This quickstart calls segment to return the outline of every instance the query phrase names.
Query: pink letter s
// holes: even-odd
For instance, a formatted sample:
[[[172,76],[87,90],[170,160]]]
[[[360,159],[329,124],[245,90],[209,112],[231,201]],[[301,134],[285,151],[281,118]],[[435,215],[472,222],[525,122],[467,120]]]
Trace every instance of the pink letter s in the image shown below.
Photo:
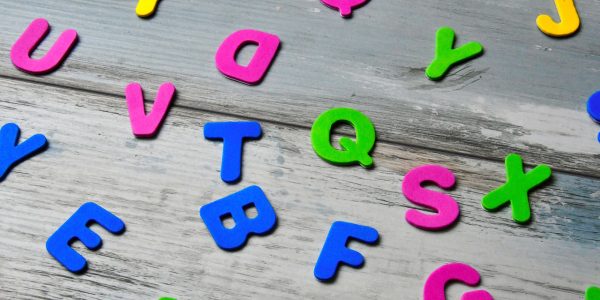
[[[423,206],[431,209],[437,211],[437,215],[426,214],[414,209],[408,209],[405,217],[408,223],[416,227],[427,230],[440,230],[447,227],[456,221],[459,215],[459,206],[453,198],[445,194],[425,189],[420,185],[424,182],[431,181],[443,189],[448,189],[454,186],[455,182],[455,178],[452,172],[444,167],[437,165],[425,165],[413,169],[405,175],[402,185],[402,189],[403,193],[408,200],[415,204]]]

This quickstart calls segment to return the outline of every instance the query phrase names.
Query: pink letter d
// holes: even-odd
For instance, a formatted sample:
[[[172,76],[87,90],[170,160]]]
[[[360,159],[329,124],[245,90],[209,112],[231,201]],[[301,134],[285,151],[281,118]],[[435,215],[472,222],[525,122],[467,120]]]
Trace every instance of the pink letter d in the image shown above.
[[[226,76],[232,79],[240,81],[250,85],[258,84],[263,78],[274,58],[279,47],[280,41],[276,35],[254,30],[240,30],[232,34],[225,39],[217,51],[215,59],[217,69]],[[252,59],[247,66],[241,66],[236,61],[236,55],[244,45],[255,44],[258,46]]]

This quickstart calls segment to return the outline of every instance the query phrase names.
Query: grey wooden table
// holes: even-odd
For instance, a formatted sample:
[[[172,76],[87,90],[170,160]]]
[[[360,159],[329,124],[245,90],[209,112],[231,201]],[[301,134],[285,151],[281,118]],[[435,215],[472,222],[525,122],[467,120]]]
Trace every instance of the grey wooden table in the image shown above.
[[[157,15],[146,21],[135,16],[136,1],[16,1],[0,0],[0,114],[2,123],[15,122],[21,126],[24,139],[38,132],[48,136],[50,148],[15,168],[0,185],[0,299],[157,299],[163,295],[184,299],[420,299],[426,276],[445,262],[462,261],[481,271],[482,285],[497,299],[582,299],[586,286],[600,283],[600,146],[595,138],[600,129],[586,114],[585,102],[600,86],[600,0],[576,1],[583,28],[569,39],[551,39],[536,29],[535,18],[540,12],[556,16],[553,0],[371,1],[347,21],[317,1],[237,1],[231,0],[161,1]],[[263,188],[278,214],[278,227],[270,236],[252,238],[244,249],[230,254],[217,248],[198,214],[199,207],[255,183]],[[319,113],[337,105],[357,108],[373,119],[378,135],[374,169],[333,166],[318,158],[310,146],[310,126]],[[434,233],[418,230],[404,221],[405,210],[415,207],[403,197],[400,187],[405,172],[422,164],[442,164],[455,172],[459,183],[450,193],[461,205],[461,221],[448,232]],[[45,250],[45,240],[85,201],[97,202],[124,220],[128,231],[117,237],[96,228],[104,240],[103,248],[92,253],[77,241],[73,246],[89,260],[89,271],[75,276],[64,269]],[[246,27],[278,34],[282,47],[263,84],[251,88],[225,78],[214,68],[214,52],[229,33]],[[555,170],[551,183],[530,194],[534,219],[530,225],[514,224],[508,208],[492,214],[481,209],[481,197],[504,182],[503,158],[510,152],[520,153],[529,166],[545,162]],[[63,29],[77,28],[81,40],[64,65],[51,75],[33,76],[14,69],[9,58],[10,47],[34,18],[45,17],[54,29],[33,56],[41,57]],[[343,267],[334,284],[319,283],[311,273],[331,223],[338,219],[372,226],[381,233],[381,243],[374,247],[352,242],[351,246],[364,254],[367,262],[361,270]],[[139,140],[131,134],[124,94],[125,85],[133,81],[141,82],[150,100],[162,82],[173,81],[179,94],[157,139]],[[201,129],[207,121],[260,120],[264,133],[263,139],[245,144],[243,178],[239,184],[229,186],[219,179],[222,143],[204,140]],[[475,39],[485,46],[484,56],[453,69],[445,80],[436,84],[425,78],[424,69],[432,59],[435,29],[447,25],[457,30],[458,44]],[[456,300],[467,287],[452,284],[447,293]],[[241,60],[252,54],[243,51]]]

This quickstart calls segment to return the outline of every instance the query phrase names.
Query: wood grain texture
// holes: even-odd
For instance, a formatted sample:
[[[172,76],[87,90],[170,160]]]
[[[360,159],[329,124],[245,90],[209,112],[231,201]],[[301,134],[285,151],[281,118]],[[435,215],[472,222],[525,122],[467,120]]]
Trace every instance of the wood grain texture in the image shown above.
[[[600,191],[599,180],[556,172],[551,183],[531,194],[535,222],[525,227],[511,221],[509,209],[491,214],[480,208],[481,196],[504,182],[504,166],[498,163],[383,142],[379,142],[374,153],[376,167],[372,170],[329,165],[317,157],[311,148],[309,130],[263,121],[263,139],[245,143],[243,179],[239,185],[228,185],[220,181],[219,172],[222,144],[202,139],[202,127],[205,122],[231,120],[231,117],[178,106],[172,108],[157,140],[138,140],[131,134],[124,98],[48,86],[11,79],[0,79],[0,114],[5,122],[16,122],[22,127],[24,139],[37,132],[47,135],[51,146],[45,152],[17,166],[0,185],[0,290],[3,299],[158,299],[161,295],[185,299],[421,299],[422,286],[427,275],[443,263],[454,261],[469,263],[482,272],[482,285],[498,299],[581,299],[586,286],[598,278],[600,267],[598,263]],[[242,251],[231,253],[220,250],[214,243],[198,214],[199,207],[252,184],[258,184],[264,189],[278,215],[278,227],[270,236],[252,238]],[[413,167],[432,163],[444,165],[454,171],[458,179],[457,188],[449,193],[460,203],[462,211],[460,222],[446,233],[429,233],[413,228],[404,221],[404,212],[413,206],[402,196],[400,188],[403,175]],[[45,241],[83,202],[95,201],[124,220],[128,228],[123,236],[114,236],[95,226],[105,242],[99,251],[90,252],[77,243],[75,247],[89,259],[90,269],[85,275],[73,275],[61,267],[45,250]],[[322,284],[313,277],[312,270],[330,225],[336,219],[374,226],[381,234],[380,245],[372,247],[353,242],[350,246],[366,255],[366,265],[359,271],[343,267],[335,284]],[[448,292],[456,299],[464,287],[452,285]]]
[[[0,29],[0,75],[114,95],[122,95],[126,83],[142,80],[149,89],[165,81],[173,81],[179,90],[178,106],[270,121],[307,128],[320,112],[334,106],[350,106],[365,112],[375,122],[380,140],[396,144],[409,145],[499,161],[509,152],[525,153],[531,162],[552,164],[555,168],[569,173],[600,177],[597,167],[600,150],[596,138],[599,127],[591,121],[584,109],[587,98],[599,88],[600,60],[598,39],[600,11],[600,1],[576,1],[583,27],[573,38],[552,39],[539,32],[534,21],[539,13],[557,16],[553,1],[492,0],[442,1],[373,1],[356,11],[352,20],[345,20],[316,0],[283,2],[272,0],[245,2],[231,0],[183,1],[162,1],[155,16],[149,20],[141,20],[134,13],[135,1],[4,1]],[[241,28],[253,28],[278,34],[284,44],[266,79],[260,86],[251,88],[223,78],[214,66],[214,53],[225,36]],[[32,77],[14,69],[9,60],[10,45],[35,17],[46,17],[55,29],[36,55],[44,52],[63,29],[74,26],[80,33],[80,43],[63,67],[48,77]],[[458,67],[440,84],[426,80],[424,69],[433,58],[434,31],[441,26],[450,26],[456,30],[459,44],[472,40],[482,42],[486,53],[480,58]]]

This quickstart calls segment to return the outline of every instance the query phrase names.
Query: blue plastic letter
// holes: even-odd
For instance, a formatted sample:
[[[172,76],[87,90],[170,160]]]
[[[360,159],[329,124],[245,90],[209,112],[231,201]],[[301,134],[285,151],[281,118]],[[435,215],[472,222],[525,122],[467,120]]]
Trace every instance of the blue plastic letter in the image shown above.
[[[364,258],[359,252],[350,249],[346,247],[349,238],[354,239],[369,244],[373,244],[377,242],[379,235],[377,231],[373,228],[361,225],[346,222],[336,221],[332,225],[314,269],[314,276],[318,279],[324,281],[331,280],[337,272],[338,267],[340,263],[344,263],[350,266],[357,268],[364,264]]]
[[[204,134],[205,138],[211,140],[215,139],[219,140],[223,140],[223,150],[221,170],[221,178],[224,182],[233,183],[239,180],[241,175],[241,171],[243,144],[243,139],[259,139],[262,133],[260,123],[256,122],[211,122],[204,125]]]
[[[0,130],[0,181],[4,179],[10,169],[19,162],[41,150],[47,145],[47,141],[44,135],[40,134],[33,135],[28,139],[20,144],[17,145],[19,139],[20,131],[19,127],[13,123],[6,123]]]
[[[87,265],[86,259],[81,255],[71,248],[70,243],[78,238],[89,250],[97,250],[102,245],[102,240],[100,236],[87,227],[94,222],[98,224],[113,234],[118,234],[123,232],[125,228],[124,222],[114,215],[100,206],[91,202],[83,204],[57,231],[55,231],[46,242],[47,251],[69,271],[76,273],[84,271]]]
[[[244,246],[250,234],[264,235],[273,229],[276,223],[277,218],[274,210],[261,188],[257,186],[250,186],[238,192],[221,199],[205,205],[200,208],[200,215],[216,243],[221,248],[225,250],[234,250]],[[259,214],[253,218],[247,218],[244,210],[253,204]],[[229,216],[234,220],[235,224],[234,228],[227,228],[223,225],[222,218]]]

